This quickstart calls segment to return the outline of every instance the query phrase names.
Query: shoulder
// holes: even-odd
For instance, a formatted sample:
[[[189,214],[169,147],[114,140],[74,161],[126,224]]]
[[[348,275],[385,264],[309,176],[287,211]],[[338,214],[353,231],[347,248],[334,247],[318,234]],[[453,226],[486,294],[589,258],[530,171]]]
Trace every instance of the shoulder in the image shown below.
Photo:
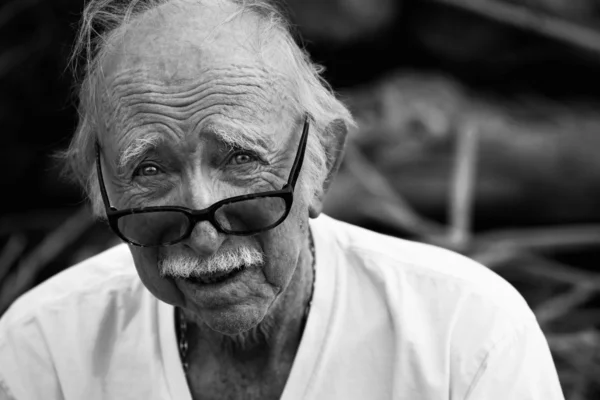
[[[488,314],[501,315],[512,320],[517,324],[535,318],[531,310],[521,295],[511,284],[491,270],[471,259],[455,252],[435,246],[384,235],[323,216],[313,222],[313,228],[325,232],[330,241],[327,247],[337,249],[336,257],[370,282],[374,282],[378,291],[389,294],[387,302],[414,301],[424,308],[428,307],[432,309],[448,308],[448,319],[464,311],[474,322],[478,315]],[[394,308],[399,308],[401,304],[390,304]]]
[[[0,342],[4,339],[11,337],[16,340],[27,340],[28,335],[14,335],[10,332],[29,332],[31,341],[35,337],[52,335],[53,340],[61,340],[69,335],[68,327],[78,330],[84,329],[77,334],[83,334],[86,328],[100,325],[102,319],[107,320],[113,319],[140,303],[138,299],[143,293],[143,286],[137,274],[128,248],[124,245],[118,245],[69,268],[54,276],[19,297],[9,308],[0,319]]]
[[[24,294],[13,303],[0,319],[0,359],[7,361],[0,364],[0,384],[11,391],[18,398],[61,398],[61,389],[57,375],[59,367],[68,369],[76,365],[86,365],[84,359],[92,353],[102,332],[116,328],[123,315],[134,315],[143,291],[129,252],[125,245],[119,245],[67,269],[51,278]],[[38,385],[31,385],[26,382],[36,381]],[[41,389],[44,394],[36,392]]]
[[[379,321],[379,337],[389,337],[397,354],[397,363],[421,372],[428,378],[438,375],[441,382],[450,377],[452,390],[462,397],[490,358],[500,361],[506,371],[511,370],[510,357],[524,343],[539,350],[536,354],[548,353],[547,344],[532,311],[520,293],[509,283],[494,272],[467,257],[442,248],[383,235],[323,216],[310,223],[321,243],[315,243],[326,251],[337,274],[345,289],[336,292],[345,293],[340,302],[346,304],[352,303],[350,319],[356,318],[358,311],[363,318],[361,323]]]
[[[9,308],[2,318],[12,320],[26,318],[31,315],[73,305],[82,305],[82,302],[96,301],[100,302],[102,298],[113,296],[129,291],[140,283],[129,251],[125,245],[118,245],[68,268],[45,281],[19,297]]]
[[[128,248],[124,245],[119,245],[67,269],[34,288],[17,299],[0,319],[0,359],[7,361],[0,363],[0,382],[18,398],[62,398],[61,389],[78,390],[90,383],[86,379],[93,375],[109,369],[113,364],[125,362],[131,343],[136,343],[138,351],[142,344],[154,346],[142,333],[149,326],[153,326],[153,312],[149,312],[157,303],[139,279]]]

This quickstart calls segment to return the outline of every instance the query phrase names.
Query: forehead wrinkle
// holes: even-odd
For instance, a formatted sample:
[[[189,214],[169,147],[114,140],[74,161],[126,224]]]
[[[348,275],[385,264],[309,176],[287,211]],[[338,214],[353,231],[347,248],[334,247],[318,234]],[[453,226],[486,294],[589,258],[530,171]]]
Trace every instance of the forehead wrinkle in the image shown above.
[[[249,119],[253,116],[272,113],[280,114],[287,102],[283,101],[287,96],[281,85],[276,88],[275,79],[267,79],[266,71],[248,67],[242,67],[242,73],[234,66],[206,70],[206,76],[176,84],[169,84],[160,79],[148,78],[149,70],[122,71],[116,76],[111,77],[103,94],[103,102],[108,103],[109,113],[109,120],[120,124],[122,128],[132,125],[131,119],[147,114],[158,113],[178,120],[195,119],[200,115],[210,113],[209,108],[220,106],[233,109],[238,118]],[[202,107],[202,103],[208,103],[208,107]],[[224,77],[224,73],[231,74]]]
[[[173,95],[156,91],[151,91],[146,88],[141,88],[123,96],[113,93],[106,98],[105,103],[109,104],[110,113],[113,120],[125,107],[135,114],[140,111],[148,113],[153,111],[158,113],[165,112],[178,119],[184,119],[191,115],[213,106],[234,107],[246,110],[251,113],[256,111],[256,108],[261,108],[265,111],[273,103],[258,91],[245,90],[243,84],[236,84],[226,85],[220,84],[218,85],[211,85],[201,89],[192,90],[184,94]],[[208,103],[204,108],[202,103]]]
[[[196,70],[193,77],[181,78],[177,79],[165,76],[164,71],[157,71],[152,62],[148,62],[144,68],[124,68],[105,79],[104,85],[107,91],[126,98],[127,94],[120,94],[128,90],[138,90],[139,93],[152,92],[159,94],[172,94],[175,98],[189,96],[189,92],[199,91],[211,86],[218,85],[246,88],[255,88],[262,91],[276,93],[280,92],[285,80],[283,75],[259,66],[235,63],[231,63],[226,66],[205,66]]]

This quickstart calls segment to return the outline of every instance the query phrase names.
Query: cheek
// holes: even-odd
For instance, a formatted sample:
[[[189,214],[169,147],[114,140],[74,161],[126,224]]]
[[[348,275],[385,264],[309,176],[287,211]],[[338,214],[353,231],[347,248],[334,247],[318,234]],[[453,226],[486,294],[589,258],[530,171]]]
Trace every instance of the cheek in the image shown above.
[[[158,268],[158,250],[153,248],[142,248],[129,245],[133,257],[136,269],[144,285],[154,296],[163,301],[174,306],[184,306],[184,297],[177,287],[171,279],[161,277]]]
[[[300,253],[306,241],[307,234],[306,230],[308,225],[308,213],[306,205],[300,201],[295,201],[290,213],[284,222],[276,228],[266,232],[263,237],[263,249],[267,256],[268,262],[265,271],[267,281],[281,290],[288,286],[299,260]]]

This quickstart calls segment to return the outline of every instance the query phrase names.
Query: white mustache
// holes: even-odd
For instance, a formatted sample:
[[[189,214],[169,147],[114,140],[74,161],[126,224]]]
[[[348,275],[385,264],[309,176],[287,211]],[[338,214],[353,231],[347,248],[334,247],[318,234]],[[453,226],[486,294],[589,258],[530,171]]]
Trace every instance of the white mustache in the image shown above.
[[[229,272],[243,265],[247,267],[259,266],[264,263],[264,254],[258,250],[247,246],[243,246],[232,250],[223,251],[203,260],[186,254],[169,254],[164,256],[160,256],[158,263],[159,272],[162,277],[185,278],[222,272]]]

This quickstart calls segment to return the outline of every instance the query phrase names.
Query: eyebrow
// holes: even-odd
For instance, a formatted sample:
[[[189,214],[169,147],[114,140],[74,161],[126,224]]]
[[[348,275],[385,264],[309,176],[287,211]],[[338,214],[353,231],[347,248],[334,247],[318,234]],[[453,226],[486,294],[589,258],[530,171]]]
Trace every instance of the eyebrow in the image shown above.
[[[125,149],[120,152],[118,159],[118,167],[119,171],[125,170],[128,166],[133,164],[145,155],[158,147],[160,143],[165,141],[164,135],[157,133],[151,133],[135,139],[127,145]]]
[[[211,124],[202,129],[205,132],[214,135],[217,139],[217,140],[230,147],[248,150],[260,154],[272,149],[274,145],[273,139],[260,134],[260,132],[254,132],[250,129],[242,130],[234,128],[221,128],[215,125]]]

